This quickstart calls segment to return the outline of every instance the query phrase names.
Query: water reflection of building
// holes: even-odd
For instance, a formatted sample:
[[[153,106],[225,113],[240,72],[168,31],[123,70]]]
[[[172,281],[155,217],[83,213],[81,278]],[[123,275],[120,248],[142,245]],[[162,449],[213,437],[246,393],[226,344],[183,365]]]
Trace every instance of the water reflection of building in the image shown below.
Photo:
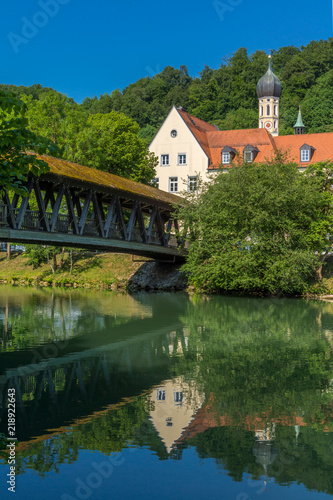
[[[255,432],[255,437],[256,441],[261,442],[270,442],[274,440],[275,438],[275,430],[276,426],[274,422],[270,424],[268,424],[262,429],[256,429]]]
[[[181,437],[183,432],[189,425],[197,411],[202,405],[204,398],[190,382],[186,382],[183,377],[179,377],[172,380],[165,381],[158,386],[153,388],[150,393],[150,400],[152,404],[152,408],[150,411],[150,417],[153,424],[166,448],[169,454],[175,442]]]
[[[276,459],[278,455],[278,449],[274,446],[272,442],[268,441],[256,441],[253,447],[253,453],[256,459],[257,463],[261,464],[264,470],[264,474],[265,478],[264,482],[265,486],[267,484],[268,468]]]
[[[262,429],[255,430],[255,443],[253,447],[253,453],[256,459],[257,463],[261,464],[264,470],[265,479],[264,484],[267,485],[267,472],[268,466],[272,464],[276,459],[278,455],[278,450],[273,444],[275,437],[275,422],[268,424]]]

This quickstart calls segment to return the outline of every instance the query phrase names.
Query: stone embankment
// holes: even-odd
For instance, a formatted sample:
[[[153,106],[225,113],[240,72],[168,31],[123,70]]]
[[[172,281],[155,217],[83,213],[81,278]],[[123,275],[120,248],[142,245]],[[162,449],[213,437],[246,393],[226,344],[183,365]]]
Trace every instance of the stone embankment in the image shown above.
[[[129,279],[127,287],[129,291],[143,290],[150,291],[177,291],[186,289],[187,285],[187,278],[180,270],[181,265],[167,263],[151,262],[146,262],[139,268],[133,276]]]

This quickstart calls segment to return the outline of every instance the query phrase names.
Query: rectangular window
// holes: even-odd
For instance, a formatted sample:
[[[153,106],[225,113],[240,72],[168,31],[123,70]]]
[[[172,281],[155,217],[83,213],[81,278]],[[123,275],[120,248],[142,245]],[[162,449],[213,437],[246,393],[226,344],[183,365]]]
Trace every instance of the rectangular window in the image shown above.
[[[229,164],[230,162],[230,153],[223,153],[222,156],[222,163],[225,164]]]
[[[253,155],[252,151],[244,151],[244,162],[248,163],[252,163],[253,159]]]
[[[197,180],[197,176],[188,176],[188,183],[187,181],[188,192],[193,192],[197,191],[198,184]]]
[[[179,391],[174,391],[174,403],[182,404],[183,400],[183,392]]]
[[[166,166],[170,164],[169,161],[169,154],[163,154],[162,153],[160,162],[161,166]]]
[[[174,192],[172,193],[178,192],[178,177],[169,177],[169,192]]]
[[[157,390],[157,400],[160,401],[165,401],[166,397],[166,390],[158,389]]]
[[[310,150],[308,149],[303,149],[305,150],[301,150],[301,162],[309,162],[310,160]]]
[[[179,165],[185,165],[187,161],[186,158],[186,154],[178,154],[178,158],[177,163]]]
[[[158,188],[159,190],[159,178],[154,178],[151,182],[152,186]]]

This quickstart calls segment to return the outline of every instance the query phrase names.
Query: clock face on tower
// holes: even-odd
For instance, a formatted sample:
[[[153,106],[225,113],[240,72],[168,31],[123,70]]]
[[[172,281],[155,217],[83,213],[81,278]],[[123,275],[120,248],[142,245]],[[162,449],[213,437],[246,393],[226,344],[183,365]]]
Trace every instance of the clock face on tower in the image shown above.
[[[271,121],[267,121],[265,124],[265,128],[268,130],[270,130],[272,127],[272,123]]]

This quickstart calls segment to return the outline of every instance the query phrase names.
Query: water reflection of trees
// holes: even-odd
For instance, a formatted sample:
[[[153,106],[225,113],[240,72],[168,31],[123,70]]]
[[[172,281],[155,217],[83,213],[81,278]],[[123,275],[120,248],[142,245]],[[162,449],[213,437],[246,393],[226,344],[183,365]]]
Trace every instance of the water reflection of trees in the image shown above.
[[[0,352],[23,350],[50,342],[58,342],[85,334],[87,330],[94,331],[109,328],[129,322],[136,318],[151,317],[149,306],[144,305],[133,298],[112,292],[100,292],[96,301],[96,292],[88,291],[70,291],[58,289],[53,290],[21,289],[1,286],[0,291]]]
[[[213,427],[182,442],[168,454],[149,418],[149,403],[146,396],[140,396],[129,403],[120,406],[85,423],[77,425],[69,432],[64,433],[47,440],[33,443],[18,455],[18,469],[21,474],[27,469],[36,470],[41,477],[52,471],[58,471],[61,464],[77,461],[81,449],[90,450],[98,450],[107,455],[120,451],[127,447],[144,447],[149,449],[161,459],[170,459],[179,460],[188,448],[194,448],[200,459],[214,458],[217,468],[225,471],[236,481],[241,481],[246,474],[263,485],[264,481],[272,479],[279,484],[286,485],[296,482],[302,483],[309,489],[333,494],[333,433],[321,433],[309,427],[303,427],[297,439],[294,426],[277,426],[274,443],[256,443],[254,432],[234,426]]]
[[[274,442],[268,446],[275,446],[276,454],[274,458],[274,452],[258,458],[256,451],[258,444],[254,440],[253,432],[237,427],[215,427],[195,436],[186,442],[186,446],[195,447],[200,458],[214,458],[218,466],[228,471],[228,475],[237,481],[241,481],[245,473],[253,479],[263,481],[270,478],[281,485],[289,485],[295,482],[302,483],[307,489],[333,494],[333,433],[322,433],[310,428],[303,428],[297,441],[294,426],[288,427],[277,426],[277,430]],[[268,445],[264,443],[259,443],[259,447]],[[266,472],[264,463],[268,463]]]
[[[238,299],[215,297],[193,299],[183,320],[190,330],[187,357],[182,359],[175,369],[183,374],[185,370],[195,378],[200,388],[210,399],[210,404],[219,415],[229,415],[235,423],[242,421],[246,415],[260,415],[264,413],[267,419],[300,414],[305,422],[315,425],[323,424],[333,428],[332,396],[331,383],[333,378],[332,343],[330,336],[333,330],[332,317],[333,310],[331,305],[313,302],[309,303],[299,300],[259,300],[248,298]],[[332,325],[330,331],[327,325]]]
[[[87,422],[76,424],[71,430],[49,439],[29,444],[29,448],[21,451],[19,458],[20,471],[31,468],[43,474],[56,469],[63,463],[70,463],[77,460],[80,449],[98,450],[105,454],[121,451],[128,446],[147,447],[161,459],[180,459],[187,448],[194,448],[201,459],[213,458],[218,468],[225,470],[235,481],[241,481],[245,473],[262,484],[265,477],[283,485],[300,482],[310,489],[333,494],[333,399],[331,383],[333,376],[332,351],[332,305],[322,303],[308,303],[299,300],[239,299],[224,297],[200,297],[191,299],[182,318],[186,331],[163,335],[151,345],[150,356],[159,358],[172,375],[193,381],[197,392],[205,394],[205,402],[192,421],[190,432],[185,431],[169,454],[150,418],[151,404],[147,391],[117,405]],[[260,430],[274,422],[274,436],[260,441]],[[121,374],[129,389],[133,391],[133,384],[124,364]],[[205,417],[206,427],[198,425],[202,413]],[[166,373],[159,364],[161,381]],[[123,395],[120,388],[116,395],[120,402]],[[187,391],[186,397],[191,398],[191,392]]]
[[[124,448],[135,442],[135,433],[139,433],[140,426],[144,421],[147,415],[147,400],[143,398],[134,398],[130,405],[121,405],[116,409],[103,414],[84,423],[74,427],[73,431],[61,433],[51,439],[41,440],[30,445],[28,450],[24,450],[19,453],[17,459],[19,473],[23,473],[27,469],[38,471],[39,475],[43,477],[52,471],[57,472],[62,464],[75,462],[78,458],[80,449],[97,450],[108,455],[113,452],[120,452]]]

